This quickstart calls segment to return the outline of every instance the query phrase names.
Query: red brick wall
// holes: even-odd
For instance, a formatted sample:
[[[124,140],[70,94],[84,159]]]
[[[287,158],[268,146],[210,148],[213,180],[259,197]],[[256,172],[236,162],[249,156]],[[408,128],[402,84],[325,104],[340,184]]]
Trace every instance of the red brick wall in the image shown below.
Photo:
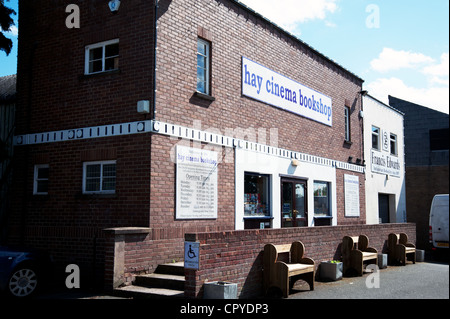
[[[118,13],[114,14],[110,12],[107,1],[57,1],[37,0],[35,1],[22,1],[19,8],[20,14],[21,35],[19,42],[18,69],[18,110],[16,134],[39,132],[142,120],[143,116],[136,112],[136,103],[140,100],[151,100],[153,95],[153,1],[136,0],[123,2]],[[85,45],[111,40],[120,38],[119,46],[120,54],[119,65],[120,71],[107,74],[84,76]],[[80,9],[80,29],[68,29],[65,25],[66,17],[70,15],[64,11],[69,3],[76,3]]]
[[[386,253],[388,233],[398,233],[403,232],[407,234],[410,242],[415,243],[416,239],[416,224],[384,224],[382,225],[362,225],[304,228],[255,230],[207,233],[186,234],[186,241],[196,241],[200,243],[200,270],[185,270],[186,279],[185,290],[185,296],[191,298],[201,298],[203,293],[203,285],[205,281],[226,281],[238,284],[238,298],[249,298],[260,297],[263,293],[263,282],[262,269],[263,251],[265,243],[282,244],[287,244],[297,240],[303,241],[305,248],[305,257],[310,257],[315,261],[316,269],[321,261],[336,259],[341,259],[340,244],[344,236],[357,236],[361,234],[367,235],[369,239],[369,246],[376,248],[379,253]]]
[[[150,204],[150,169],[151,141],[149,136],[141,135],[108,138],[56,143],[35,146],[17,147],[15,152],[14,181],[12,191],[13,197],[8,222],[8,244],[20,244],[45,249],[51,252],[58,264],[62,267],[70,263],[75,263],[82,267],[83,274],[91,273],[93,267],[103,268],[103,229],[113,227],[140,226],[148,227]],[[117,168],[116,193],[112,195],[92,195],[82,194],[83,161],[116,160]],[[33,184],[34,168],[35,164],[49,164],[49,195],[33,195]]]
[[[211,1],[159,0],[157,71],[156,119],[190,127],[199,119],[203,130],[213,128],[223,134],[251,128],[278,129],[278,146],[293,150],[346,162],[349,156],[362,159],[362,135],[359,118],[361,81],[300,42],[230,1]],[[218,231],[234,229],[234,164],[232,160],[219,165],[219,188],[218,219],[211,221],[175,221],[175,164],[169,160],[169,151],[178,141],[161,136],[146,134],[20,147],[16,147],[15,187],[10,220],[10,241],[47,247],[55,251],[61,262],[89,259],[86,263],[103,261],[101,229],[111,227],[142,226],[152,228],[152,240],[161,240],[160,249],[152,253],[145,269],[150,270],[156,262],[170,260],[164,240],[169,244],[176,238],[181,239],[186,231]],[[69,29],[65,27],[67,0],[20,1],[20,17],[21,33],[19,42],[17,124],[16,135],[134,121],[150,118],[136,113],[136,101],[153,99],[153,1],[141,0],[122,1],[119,13],[111,14],[106,1],[79,1],[81,29]],[[333,101],[333,128],[307,119],[241,96],[241,59],[243,55],[331,97]],[[82,161],[117,159],[117,196],[81,196]],[[85,45],[120,38],[120,71],[93,76],[84,76]],[[209,102],[193,97],[196,86],[196,47],[199,34],[212,42],[212,91],[215,101]],[[32,196],[33,165],[47,162],[50,166],[50,189],[48,197]],[[347,99],[352,107],[352,145],[344,144],[344,107]],[[338,215],[343,213],[343,171],[338,170],[337,185]],[[364,185],[360,189],[361,219],[338,218],[339,223],[364,223]],[[232,149],[222,149],[223,156]]]
[[[358,93],[361,89],[362,82],[315,53],[305,45],[280,32],[267,22],[254,17],[231,1],[198,1],[179,0],[160,3],[161,16],[158,21],[158,54],[156,119],[167,122],[192,127],[194,120],[201,120],[202,128],[216,128],[224,134],[225,129],[247,128],[277,128],[279,146],[288,149],[347,162],[349,156],[362,159],[362,136],[361,123],[358,115],[361,99]],[[333,104],[333,128],[257,101],[241,96],[241,59],[242,55],[332,98]],[[207,103],[193,96],[196,89],[196,63],[197,37],[206,37],[212,44],[212,95],[216,101]],[[344,108],[347,101],[351,109],[352,145],[344,145]]]
[[[234,183],[234,150],[220,147],[214,147],[197,144],[199,145],[192,145],[197,148],[204,148],[218,152],[219,163],[218,168],[218,216],[216,220],[175,220],[176,195],[175,191],[176,185],[176,165],[173,161],[174,158],[176,145],[190,145],[190,141],[181,141],[158,135],[152,135],[152,161],[150,203],[151,208],[150,221],[150,227],[153,229],[162,229],[175,228],[181,230],[180,239],[184,236],[184,229],[193,227],[197,228],[202,227],[207,231],[226,230],[230,230],[234,229],[235,186]],[[221,160],[226,156],[227,160]],[[232,156],[229,156],[230,151]]]

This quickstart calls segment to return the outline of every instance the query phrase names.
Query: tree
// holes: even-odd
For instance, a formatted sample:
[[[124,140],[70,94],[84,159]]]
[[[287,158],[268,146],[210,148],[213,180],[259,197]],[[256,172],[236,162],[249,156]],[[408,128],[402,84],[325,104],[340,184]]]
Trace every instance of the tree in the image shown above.
[[[10,31],[11,26],[13,26],[14,22],[10,15],[14,14],[15,16],[16,12],[14,10],[9,8],[4,5],[4,0],[0,0],[0,30],[1,28],[0,37],[0,51],[5,51],[5,52],[7,56],[11,52],[12,46],[13,45],[12,40],[9,39],[4,36],[3,33],[4,32]]]

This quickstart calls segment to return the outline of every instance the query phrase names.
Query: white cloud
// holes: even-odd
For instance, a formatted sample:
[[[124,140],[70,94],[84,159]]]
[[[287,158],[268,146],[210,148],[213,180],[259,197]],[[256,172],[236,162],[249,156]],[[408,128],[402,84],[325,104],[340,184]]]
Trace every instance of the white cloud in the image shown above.
[[[441,62],[440,64],[436,64],[423,68],[422,72],[429,78],[429,82],[432,84],[439,84],[449,86],[449,54],[448,52],[441,55]]]
[[[434,59],[425,55],[421,53],[416,53],[402,50],[398,51],[390,48],[384,48],[377,59],[372,60],[370,64],[373,70],[380,72],[385,72],[403,69],[415,69],[424,65],[429,64],[434,62]]]
[[[18,36],[18,28],[16,26],[12,26],[8,32],[8,34],[12,35],[13,36]]]
[[[240,0],[240,1],[265,17],[288,31],[293,32],[298,25],[298,24],[317,19],[324,20],[328,13],[333,13],[338,9],[337,2],[339,0],[279,0],[275,1],[271,0]]]
[[[437,110],[449,114],[449,87],[435,87],[421,88],[411,87],[407,85],[400,79],[393,77],[389,78],[384,78],[378,79],[373,82],[369,83],[366,87],[371,95],[377,98],[383,102],[389,105],[388,96],[389,95],[412,102],[413,103]]]

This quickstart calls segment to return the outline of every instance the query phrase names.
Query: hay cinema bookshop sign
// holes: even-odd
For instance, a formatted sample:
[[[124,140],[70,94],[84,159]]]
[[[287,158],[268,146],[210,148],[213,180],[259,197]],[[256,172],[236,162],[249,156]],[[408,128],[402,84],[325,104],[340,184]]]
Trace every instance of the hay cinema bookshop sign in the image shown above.
[[[246,96],[276,107],[313,120],[332,127],[332,102],[331,98],[309,88],[242,56],[242,94]]]

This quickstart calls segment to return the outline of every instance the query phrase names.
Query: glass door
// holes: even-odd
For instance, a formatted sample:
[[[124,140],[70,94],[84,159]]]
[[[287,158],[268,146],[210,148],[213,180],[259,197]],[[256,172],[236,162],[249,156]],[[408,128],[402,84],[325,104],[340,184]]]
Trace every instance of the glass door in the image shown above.
[[[282,179],[281,182],[281,210],[282,214],[281,219],[282,223],[282,227],[303,227],[307,226],[307,193],[306,180]]]

